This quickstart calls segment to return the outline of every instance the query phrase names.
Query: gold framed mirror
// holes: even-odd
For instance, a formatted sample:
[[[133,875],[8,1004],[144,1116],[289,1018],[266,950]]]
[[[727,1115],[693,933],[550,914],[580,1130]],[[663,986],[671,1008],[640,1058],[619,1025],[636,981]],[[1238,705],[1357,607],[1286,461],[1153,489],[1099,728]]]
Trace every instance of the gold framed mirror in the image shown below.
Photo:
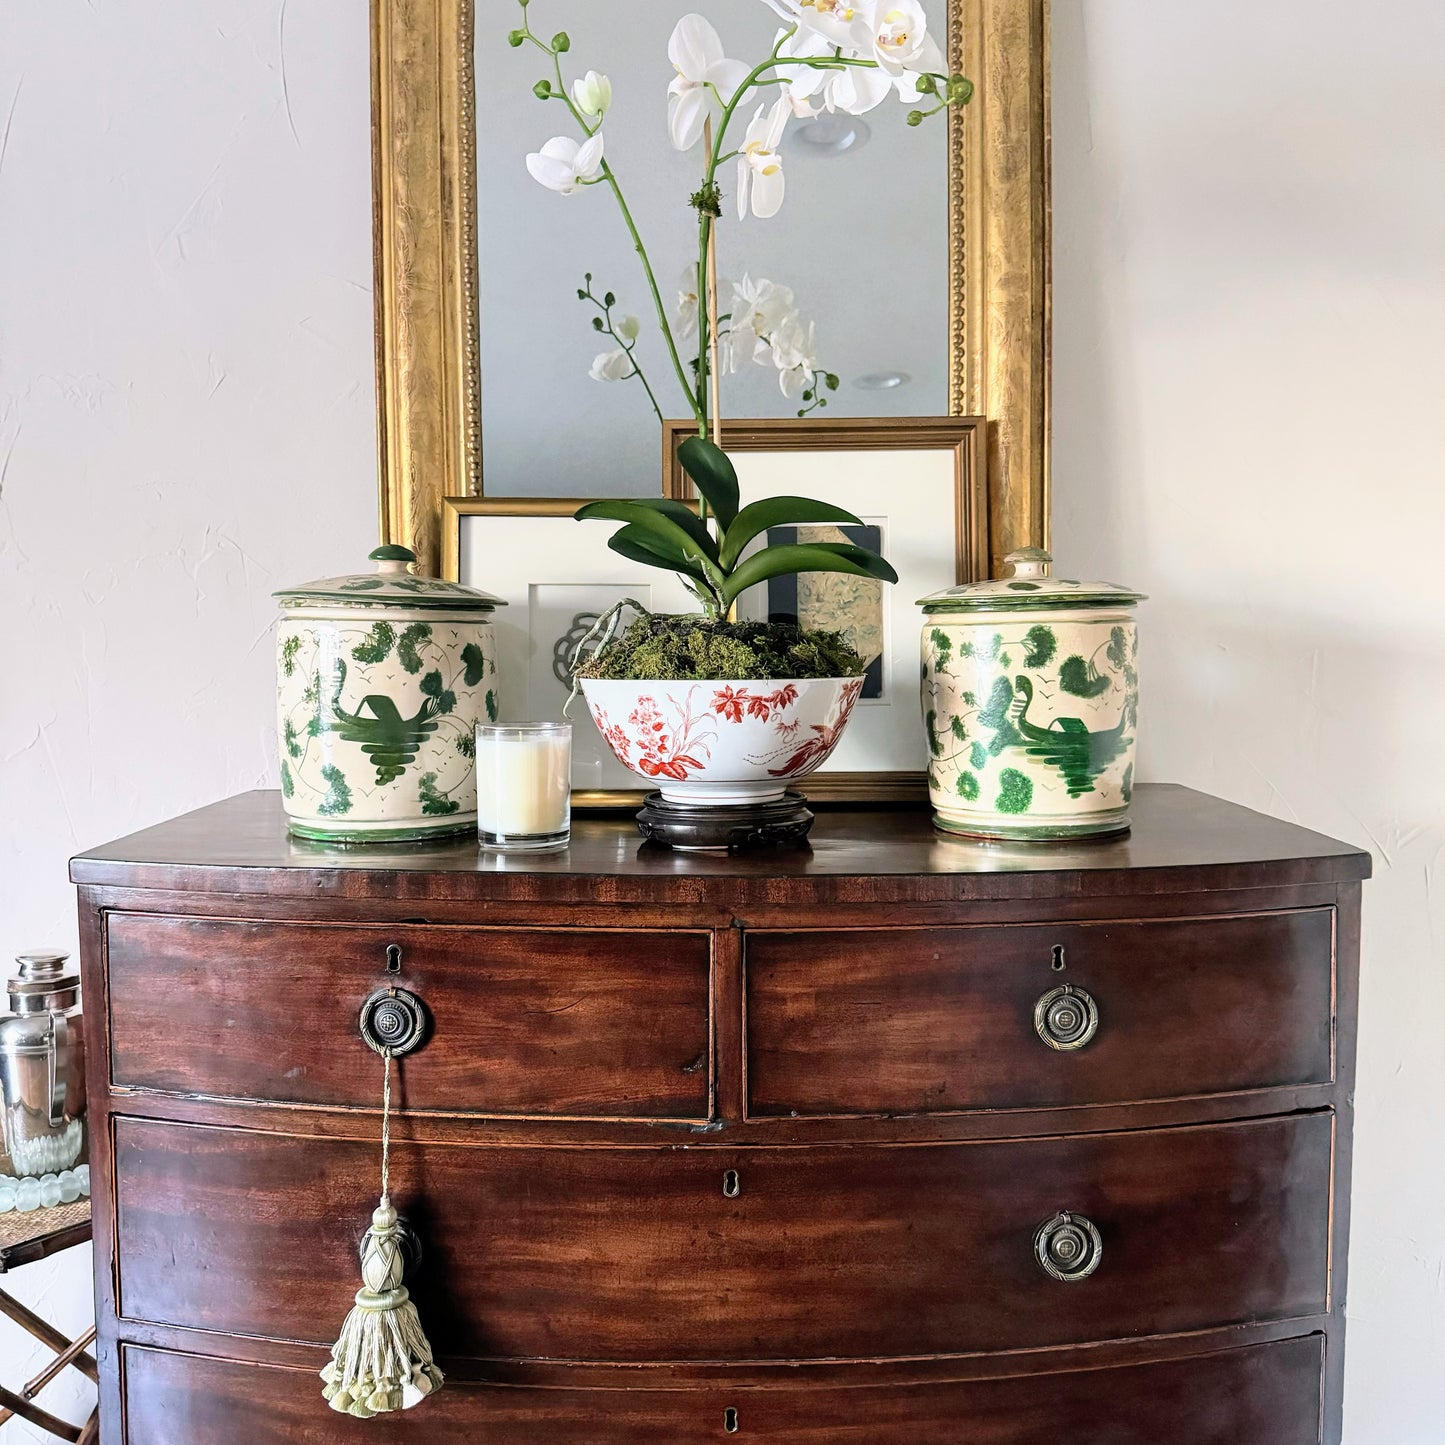
[[[444,498],[518,492],[514,480],[495,478],[504,449],[487,445],[483,351],[498,320],[478,256],[486,241],[478,222],[498,184],[486,133],[505,98],[492,95],[499,69],[479,46],[502,41],[514,15],[512,0],[372,0],[374,201],[381,528],[383,539],[411,546],[428,572],[440,566]],[[940,361],[921,414],[984,417],[987,424],[987,548],[994,567],[1014,547],[1049,543],[1049,269],[1048,0],[935,0],[945,21],[949,67],[968,75],[976,87],[972,103],[946,117],[940,143],[938,216],[945,233],[936,285]],[[551,488],[575,493],[579,480],[570,475]]]

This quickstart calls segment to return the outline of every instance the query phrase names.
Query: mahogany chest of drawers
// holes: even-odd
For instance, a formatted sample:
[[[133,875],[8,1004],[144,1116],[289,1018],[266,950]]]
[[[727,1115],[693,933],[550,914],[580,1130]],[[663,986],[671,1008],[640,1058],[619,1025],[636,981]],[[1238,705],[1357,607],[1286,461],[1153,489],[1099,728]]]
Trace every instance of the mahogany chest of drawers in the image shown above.
[[[287,839],[277,796],[251,793],[75,859],[94,1062],[90,1090],[103,1440],[109,1445],[425,1442],[429,1445],[676,1445],[736,1438],[773,1445],[1309,1445],[1339,1440],[1361,852],[1179,787],[1141,787],[1128,838],[1056,848],[982,845],[934,834],[922,810],[843,811],[820,815],[811,850],[734,859],[642,847],[627,819],[579,819],[568,853],[502,861],[464,845],[341,853]],[[399,1063],[391,1193],[426,1248],[412,1288],[448,1384],[414,1411],[363,1423],[328,1411],[317,1375],[358,1283],[356,1247],[378,1190],[381,1063],[357,1031],[362,1002],[388,983],[424,1001],[427,1042]]]

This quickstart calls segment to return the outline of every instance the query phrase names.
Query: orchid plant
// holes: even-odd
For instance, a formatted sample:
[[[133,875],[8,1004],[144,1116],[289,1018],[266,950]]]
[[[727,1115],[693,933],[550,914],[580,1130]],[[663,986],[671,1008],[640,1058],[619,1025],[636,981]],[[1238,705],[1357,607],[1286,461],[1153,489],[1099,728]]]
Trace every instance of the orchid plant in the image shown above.
[[[786,174],[781,144],[791,121],[837,111],[861,116],[895,96],[910,107],[906,122],[914,127],[971,99],[972,84],[949,72],[919,0],[761,0],[783,21],[768,55],[754,65],[728,57],[714,25],[697,13],[680,18],[667,51],[676,74],[667,90],[667,125],[673,147],[683,152],[702,148],[701,182],[689,199],[699,226],[697,254],[683,272],[674,307],[666,306],[659,278],[605,147],[604,123],[614,101],[609,78],[593,69],[567,83],[562,64],[572,45],[565,31],[544,39],[531,28],[532,0],[518,0],[523,23],[508,35],[513,48],[531,47],[548,57],[551,72],[533,87],[538,99],[564,105],[578,134],[554,136],[526,159],[536,181],[564,197],[601,185],[611,191],[642,267],[666,355],[699,434],[684,443],[679,455],[701,498],[700,514],[681,502],[656,499],[597,502],[577,514],[624,522],[608,545],[631,559],[677,571],[698,597],[709,620],[723,619],[742,588],[788,571],[839,571],[897,581],[893,569],[875,553],[846,543],[807,543],[767,547],[744,560],[742,550],[771,527],[817,522],[859,523],[849,512],[804,498],[774,497],[740,508],[736,474],[720,446],[718,391],[721,374],[735,374],[750,362],[775,367],[784,397],[801,402],[799,416],[822,406],[840,379],[819,363],[814,325],[803,320],[790,287],[745,274],[739,283],[717,280],[716,232],[723,213],[722,175],[732,163],[737,220],[774,218],[785,202]],[[594,309],[592,327],[615,343],[592,362],[591,376],[603,382],[638,381],[662,420],[658,391],[636,352],[642,322],[619,311],[615,293],[597,289],[589,273],[577,297]]]

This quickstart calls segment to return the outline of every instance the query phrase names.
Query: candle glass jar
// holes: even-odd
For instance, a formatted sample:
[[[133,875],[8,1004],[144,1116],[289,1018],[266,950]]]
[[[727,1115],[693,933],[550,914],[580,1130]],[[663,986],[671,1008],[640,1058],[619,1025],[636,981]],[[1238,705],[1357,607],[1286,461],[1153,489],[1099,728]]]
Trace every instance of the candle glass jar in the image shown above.
[[[572,730],[569,723],[480,723],[476,730],[476,761],[478,792],[478,833],[483,847],[504,852],[543,851],[565,847],[570,838],[570,783]]]

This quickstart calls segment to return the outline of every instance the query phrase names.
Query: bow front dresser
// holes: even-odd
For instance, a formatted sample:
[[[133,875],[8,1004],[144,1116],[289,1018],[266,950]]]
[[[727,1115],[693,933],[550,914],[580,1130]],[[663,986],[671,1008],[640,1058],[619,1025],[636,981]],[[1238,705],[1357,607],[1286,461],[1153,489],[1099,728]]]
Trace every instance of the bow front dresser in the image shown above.
[[[288,839],[277,794],[240,796],[76,858],[88,1014],[102,1437],[107,1445],[391,1445],[677,1445],[728,1440],[770,1445],[1314,1445],[1339,1441],[1361,852],[1178,786],[1139,788],[1130,836],[1054,847],[981,844],[935,834],[921,808],[822,812],[809,849],[744,857],[675,854],[642,845],[628,819],[580,818],[568,852],[502,860],[464,844],[341,852]],[[361,1422],[326,1408],[318,1375],[359,1282],[357,1246],[378,1194],[382,1063],[358,1029],[364,1004],[380,989],[417,1009],[372,1012],[374,1029],[422,1027],[421,1043],[397,1063],[391,1193],[424,1247],[411,1287],[447,1385],[412,1411]]]

